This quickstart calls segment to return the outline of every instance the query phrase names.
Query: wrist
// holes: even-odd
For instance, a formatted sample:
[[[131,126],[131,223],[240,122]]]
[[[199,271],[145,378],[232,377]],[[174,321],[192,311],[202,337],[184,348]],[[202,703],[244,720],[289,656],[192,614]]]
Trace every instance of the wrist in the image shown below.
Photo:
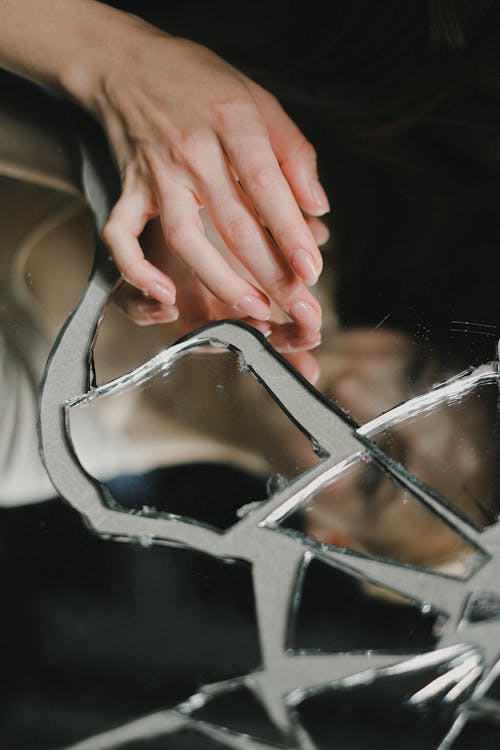
[[[150,26],[137,17],[105,6],[100,3],[92,3],[98,9],[83,21],[83,29],[79,26],[72,51],[67,55],[67,59],[55,72],[54,86],[101,120],[108,84],[116,72],[123,69],[144,39],[145,33]]]

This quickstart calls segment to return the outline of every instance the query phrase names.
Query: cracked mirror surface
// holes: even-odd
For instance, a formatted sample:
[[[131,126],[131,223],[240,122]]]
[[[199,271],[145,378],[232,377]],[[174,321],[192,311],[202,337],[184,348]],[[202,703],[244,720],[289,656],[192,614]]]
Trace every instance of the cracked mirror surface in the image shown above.
[[[324,271],[312,291],[323,308],[321,335],[305,339],[277,306],[267,323],[191,306],[190,290],[179,296],[180,316],[176,322],[140,325],[124,313],[124,286],[98,235],[116,195],[116,170],[99,130],[41,90],[6,75],[0,97],[0,578],[2,591],[0,747],[10,750],[195,750],[229,748],[240,750],[497,749],[500,745],[500,416],[499,404],[500,124],[498,39],[500,12],[494,1],[466,11],[466,44],[450,49],[464,18],[447,27],[447,3],[433,3],[436,40],[424,44],[424,16],[395,2],[375,11],[369,3],[334,3],[322,29],[303,18],[300,32],[308,54],[297,55],[295,3],[283,27],[283,5],[256,4],[243,37],[235,32],[244,11],[225,3],[171,11],[147,1],[142,14],[171,32],[213,47],[274,93],[317,149],[320,172],[332,205],[322,248]],[[205,233],[226,258],[229,254],[206,209],[200,213]],[[163,242],[158,225],[151,223],[143,242],[155,248]],[[338,73],[312,77],[323,49],[326,70]],[[439,37],[451,28],[452,40],[439,47]]]
[[[237,355],[204,346],[188,352],[176,361],[159,363],[153,358],[136,386],[114,381],[73,403],[68,412],[69,432],[77,455],[83,467],[103,484],[110,496],[110,501],[136,512],[172,514],[187,517],[223,531],[229,528],[293,478],[318,462],[311,443],[283,413],[263,387],[244,367]],[[207,504],[206,486],[214,483],[214,498]],[[169,497],[169,486],[177,486],[176,493]],[[222,462],[226,466],[222,475],[217,468]],[[245,494],[241,483],[243,476],[246,484]],[[97,443],[95,437],[99,432],[102,437]]]

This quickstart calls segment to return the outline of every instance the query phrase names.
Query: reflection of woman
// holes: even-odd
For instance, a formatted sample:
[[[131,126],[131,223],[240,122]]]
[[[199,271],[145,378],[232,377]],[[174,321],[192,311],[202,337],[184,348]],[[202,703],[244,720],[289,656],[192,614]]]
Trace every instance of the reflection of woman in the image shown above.
[[[479,525],[489,525],[496,520],[500,507],[498,460],[500,445],[498,434],[498,388],[490,384],[405,419],[377,435],[374,440],[381,449]],[[437,566],[460,572],[460,559],[465,564],[470,548],[437,517],[370,461],[361,461],[315,497],[303,519],[306,532],[317,540],[419,564]],[[334,338],[323,369],[324,386],[330,398],[341,404],[357,421],[365,423],[394,406],[430,389],[439,377],[438,363],[428,352],[416,377],[408,378],[408,369],[423,352],[402,332],[361,328],[344,331]]]
[[[262,322],[269,314],[268,297],[293,317],[304,347],[312,346],[318,342],[319,306],[303,285],[315,280],[322,264],[311,236],[321,239],[321,228],[312,215],[323,213],[328,207],[316,177],[313,151],[299,131],[268,93],[204,47],[166,34],[131,16],[88,0],[50,1],[42,5],[24,0],[14,3],[1,0],[0,60],[6,68],[61,90],[97,117],[105,128],[123,179],[123,194],[105,230],[105,237],[124,276],[130,281],[123,304],[140,322],[161,322],[196,313],[198,323],[204,317],[245,315]],[[482,12],[495,3],[480,3],[469,19],[461,2],[431,2],[433,54],[429,53],[427,17],[408,8],[389,22],[390,2],[381,17],[385,25],[373,44],[379,51],[387,41],[387,57],[372,69],[368,62],[377,50],[365,47],[362,72],[351,66],[343,82],[350,99],[339,99],[352,118],[345,123],[338,115],[335,132],[367,133],[385,119],[403,120],[407,109],[414,120],[459,89],[449,72],[466,68],[466,56],[461,55],[467,21],[475,33]],[[330,76],[341,90],[342,81],[334,67],[350,43],[345,3],[336,2],[331,14],[342,33],[335,37],[331,18],[319,30],[312,21],[313,42],[306,45],[304,76],[324,81]],[[368,274],[364,255],[354,284],[342,290],[352,312],[364,314],[368,306],[376,323],[387,311],[360,300],[362,283],[372,292],[380,254],[386,259],[388,247],[379,246],[374,254],[371,240]],[[229,260],[242,259],[258,284],[254,287],[244,274],[231,270],[200,229],[198,212],[200,204],[206,208],[229,248]],[[149,218],[161,214],[166,247],[160,246],[158,222],[148,230],[154,248],[145,262],[137,238]],[[362,41],[371,30],[369,4],[359,2],[353,11],[355,37]],[[410,90],[406,100],[395,84],[387,96],[390,61],[405,61],[404,76]],[[341,189],[339,217],[342,224],[342,201],[362,187],[349,183],[345,173],[352,168],[351,156],[348,167],[335,173]],[[442,72],[430,92],[417,83],[420,60],[429,58],[426,76],[434,69]],[[374,122],[366,122],[356,109],[375,85],[381,99],[370,103]],[[311,54],[316,47],[328,64],[318,77],[320,58]],[[356,215],[353,220],[367,233],[371,228]],[[173,278],[183,291],[175,304]],[[392,227],[393,216],[380,219],[380,223]],[[280,249],[271,241],[262,224],[269,228]],[[415,27],[414,47],[410,47],[410,28]],[[401,30],[401,50],[393,46]],[[345,258],[358,248],[348,244]],[[181,268],[179,257],[194,275]],[[386,290],[378,296],[387,304]],[[402,273],[399,265],[391,280]]]

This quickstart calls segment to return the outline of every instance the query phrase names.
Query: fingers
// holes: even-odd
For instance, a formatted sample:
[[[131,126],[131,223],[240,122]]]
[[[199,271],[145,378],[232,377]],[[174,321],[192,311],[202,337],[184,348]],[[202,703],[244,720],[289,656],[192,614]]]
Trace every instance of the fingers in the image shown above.
[[[312,353],[307,351],[284,355],[290,364],[307,380],[314,385],[317,381],[320,375],[320,366],[316,358]]]
[[[304,337],[299,337],[293,324],[288,324],[276,325],[271,325],[271,331],[266,336],[269,342],[275,348],[282,353],[289,363],[312,384],[316,383],[320,374],[320,366],[313,351],[321,342],[321,337],[319,333],[310,333]]]
[[[272,328],[271,332],[268,338],[269,343],[280,352],[286,355],[314,349],[321,343],[321,336],[319,332],[310,332],[300,336],[295,324],[274,324]]]
[[[228,127],[218,134],[224,151],[251,205],[256,211],[261,221],[269,230],[281,252],[298,275],[308,284],[314,284],[322,269],[322,259],[313,236],[301,212],[290,187],[279,165],[268,138],[263,123],[243,113],[234,115]]]
[[[296,327],[292,324],[282,324],[256,320],[252,318],[242,318],[241,321],[251,325],[258,329],[278,351],[282,352],[288,361],[309,381],[314,384],[319,376],[319,365],[314,355],[310,350],[315,349],[321,341],[320,333],[310,333],[303,336],[298,335]],[[166,306],[150,298],[146,297],[138,290],[124,281],[112,296],[114,301],[138,326],[146,326],[161,323],[165,324],[177,321],[179,317],[179,309],[175,306]],[[205,325],[215,318],[225,318],[225,311],[221,308],[220,303],[205,290],[199,289],[195,300],[186,308],[185,302],[182,303],[182,318],[176,326],[176,337],[198,328]],[[193,276],[190,292],[195,292],[199,283]]]
[[[313,331],[319,328],[321,321],[321,312],[318,303],[302,282],[293,271],[264,228],[249,204],[248,199],[234,179],[224,160],[220,159],[219,163],[207,163],[207,171],[210,177],[201,194],[201,198],[225,243],[234,256],[240,260],[272,300],[293,319],[302,330]]]
[[[308,141],[294,122],[285,112],[276,98],[260,87],[250,82],[250,89],[264,117],[270,143],[279,163],[280,167],[288,182],[301,209],[305,212],[314,216],[322,216],[330,210],[329,201],[318,177],[316,152],[312,144]]]
[[[123,278],[146,295],[167,306],[172,306],[175,302],[176,293],[175,286],[170,278],[149,262],[145,258],[138,239],[150,215],[147,196],[143,190],[125,185],[123,194],[112,210],[108,219],[102,230],[102,236],[103,240],[110,250],[114,261]]]
[[[306,215],[305,219],[313,235],[316,242],[320,247],[327,243],[330,237],[330,233],[329,229],[325,223],[320,219],[316,217]]]
[[[294,320],[298,336],[317,330],[321,319],[319,304],[305,287],[315,283],[323,266],[318,244],[326,236],[321,226],[303,215],[318,216],[328,210],[328,202],[317,179],[315,151],[280,106],[277,100],[205,48],[194,43],[152,33],[144,55],[135,56],[133,67],[116,66],[106,77],[106,90],[99,99],[99,118],[103,123],[118,166],[125,177],[122,194],[103,230],[103,236],[124,279],[167,309],[176,307],[175,277],[166,264],[152,262],[142,252],[138,239],[148,220],[160,215],[168,253],[180,259],[211,295],[241,315],[265,322],[270,316],[270,298]],[[205,236],[198,212],[201,205],[210,205],[208,210],[233,255],[229,262]],[[255,279],[248,279],[244,269],[232,267],[234,257],[242,261]],[[144,302],[137,298],[134,315],[145,315]],[[212,173],[214,155],[225,166]],[[147,314],[159,313],[152,303]]]
[[[201,219],[199,215],[199,206],[193,194],[174,183],[165,180],[160,189],[160,208],[163,233],[169,250],[179,257],[191,271],[218,300],[242,313],[258,320],[267,320],[270,316],[270,306],[268,300],[261,290],[239,275],[229,264],[205,236]]]
[[[152,215],[160,214],[167,250],[181,260],[192,273],[217,300],[245,316],[265,322],[270,316],[269,298],[291,317],[300,336],[319,329],[321,322],[321,308],[304,284],[315,284],[322,267],[322,261],[317,244],[327,239],[329,233],[317,218],[303,215],[277,161],[262,122],[256,117],[242,117],[242,111],[232,116],[231,127],[222,129],[217,139],[213,133],[209,144],[198,138],[194,165],[191,154],[179,163],[163,158],[137,183],[126,176],[123,194],[111,213],[102,233],[122,276],[133,286],[166,308],[163,312],[153,305],[146,305],[140,295],[134,300],[127,298],[127,310],[131,316],[148,322],[173,319],[176,296],[175,284],[160,263],[151,263],[144,255],[138,238]],[[231,265],[206,237],[199,214],[200,203],[205,206],[230,251],[250,272],[255,280],[254,284]]]
[[[174,305],[166,305],[151,298],[146,296],[139,290],[124,281],[115,292],[113,296],[114,302],[138,325],[145,326],[162,323],[170,323],[176,321],[179,316],[179,309]]]

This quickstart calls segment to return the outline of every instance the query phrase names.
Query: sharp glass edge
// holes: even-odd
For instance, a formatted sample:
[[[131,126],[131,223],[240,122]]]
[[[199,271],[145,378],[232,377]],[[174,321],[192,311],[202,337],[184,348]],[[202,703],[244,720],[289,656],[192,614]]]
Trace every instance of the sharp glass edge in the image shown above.
[[[110,283],[104,272],[104,259],[97,257],[94,276],[88,286],[79,310],[59,339],[48,366],[41,397],[40,424],[42,454],[49,474],[62,495],[83,514],[98,533],[121,537],[155,536],[155,527],[163,528],[159,535],[168,541],[216,555],[227,554],[234,546],[229,539],[222,539],[194,526],[188,528],[182,523],[133,517],[104,508],[98,492],[84,473],[69,444],[61,416],[67,404],[78,402],[81,383],[88,379],[88,372],[75,372],[79,365],[88,368],[89,358],[86,349],[93,336]],[[261,514],[254,512],[246,517],[233,536],[240,551],[244,533],[248,535],[245,558],[253,563],[261,645],[269,635],[273,644],[263,663],[257,691],[267,706],[269,715],[302,750],[313,746],[306,732],[297,732],[293,740],[293,730],[301,725],[280,704],[293,694],[298,701],[314,689],[313,674],[317,669],[319,681],[323,686],[338,662],[342,678],[336,683],[345,685],[374,676],[378,672],[369,665],[383,662],[372,654],[339,654],[337,658],[289,657],[280,641],[282,626],[275,630],[273,619],[286,624],[290,613],[290,597],[298,598],[294,580],[284,581],[274,557],[279,550],[284,562],[288,561],[288,576],[296,576],[296,563],[303,551],[298,553],[291,539],[279,539],[270,528],[263,528]],[[363,449],[349,425],[318,399],[311,401],[311,392],[299,378],[291,378],[296,403],[288,404],[287,394],[281,394],[280,406],[298,422],[297,413],[304,414],[303,407],[297,400],[303,398],[319,407],[315,413],[319,421],[318,442],[333,450],[336,455],[324,460],[318,472],[310,471],[306,480],[299,477],[285,493],[279,493],[280,500],[307,495],[309,478],[315,482],[323,469],[335,471],[335,464],[344,462]],[[100,736],[77,743],[72,750],[108,750],[138,739],[168,734],[193,721],[175,709],[143,718]],[[102,176],[102,165],[89,148],[84,147],[83,156],[85,188],[99,229],[113,202],[111,191]],[[408,408],[424,409],[446,397],[442,388],[413,400],[411,408],[402,404],[389,418],[398,420],[408,415]],[[411,664],[423,665],[438,657],[438,650],[409,659],[399,655],[396,663],[382,669],[407,671]],[[278,686],[289,668],[299,671],[302,682],[310,685],[282,694]],[[272,748],[268,743],[256,743],[247,735],[230,738],[222,732],[222,739],[228,748]],[[470,382],[467,376],[445,386],[459,397]],[[289,591],[277,611],[270,594],[284,587]],[[194,722],[197,729],[221,740],[219,729]],[[494,564],[483,578],[485,585],[499,580]],[[368,437],[375,426],[373,422],[360,429],[359,437]],[[465,649],[458,633],[456,641],[447,645],[453,649]],[[258,377],[267,387],[274,377],[266,377],[265,367]],[[315,437],[308,414],[306,432]],[[403,585],[406,572],[413,572],[401,566]],[[487,379],[493,374],[491,370],[483,375]],[[437,597],[441,585],[435,585]],[[307,666],[308,677],[301,668]],[[449,585],[443,578],[441,586]],[[266,363],[272,367],[272,357]],[[267,623],[263,629],[261,618]]]

